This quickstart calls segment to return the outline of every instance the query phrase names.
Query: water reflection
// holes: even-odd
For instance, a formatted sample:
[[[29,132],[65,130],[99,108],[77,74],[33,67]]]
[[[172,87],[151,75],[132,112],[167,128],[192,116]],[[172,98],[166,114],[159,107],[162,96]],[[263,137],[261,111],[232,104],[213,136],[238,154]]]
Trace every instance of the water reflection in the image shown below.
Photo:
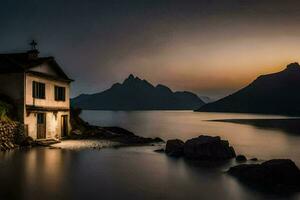
[[[248,158],[257,157],[264,160],[275,158],[292,158],[300,167],[300,135],[292,134],[297,128],[269,128],[267,126],[273,119],[277,119],[287,125],[293,125],[290,127],[295,127],[299,125],[297,120],[285,116],[267,115],[244,114],[226,113],[201,113],[189,111],[146,111],[124,112],[100,111],[83,111],[82,117],[93,124],[105,126],[120,126],[140,135],[148,137],[153,137],[157,136],[166,140],[176,138],[184,140],[204,134],[221,137],[228,140],[234,147],[238,153],[245,154]],[[230,120],[233,119],[239,119],[248,121],[248,119],[260,121],[261,127],[248,124],[232,123],[221,122],[212,120]],[[269,119],[271,121],[262,127],[265,119]],[[276,123],[272,123],[280,127],[284,126]]]
[[[278,130],[284,132],[288,134],[292,134],[300,136],[300,119],[298,118],[293,118],[289,119],[236,119],[216,120],[210,120],[213,121],[224,122],[242,124],[251,125],[261,129]]]
[[[71,160],[68,160],[68,152],[47,149],[42,147],[41,149],[27,150],[14,151],[3,153],[1,153],[1,170],[0,174],[1,180],[0,184],[2,189],[0,193],[3,199],[44,199],[45,196],[49,199],[63,198],[67,196],[68,192],[67,188],[64,186],[66,183],[64,176],[67,170],[68,164]],[[2,181],[3,179],[8,181]]]
[[[227,162],[216,166],[206,165],[202,163],[188,162],[182,159],[173,159],[161,154],[152,151],[159,147],[133,147],[129,148],[94,150],[83,150],[79,151],[41,148],[35,148],[30,150],[12,151],[0,154],[0,199],[51,200],[70,199],[74,200],[87,199],[173,199],[231,199],[300,199],[300,195],[288,197],[277,197],[250,189],[224,173],[230,166],[235,165],[234,161]],[[190,112],[133,112],[129,113],[121,112],[84,112],[83,115],[93,123],[101,125],[115,125],[122,126],[142,135],[147,136],[160,136],[165,139],[172,138],[178,138],[185,139],[197,136],[202,133],[213,135],[219,135],[223,138],[228,139],[239,153],[243,153],[250,157],[257,157],[261,159],[267,159],[281,157],[294,159],[300,166],[300,141],[299,136],[287,134],[282,129],[267,129],[251,125],[244,125],[235,123],[213,122],[206,121],[211,119],[256,118],[262,118],[267,116],[228,114],[201,114]],[[280,116],[271,116],[275,118],[283,118]]]
[[[30,200],[40,199],[47,200],[53,199],[57,200],[64,199],[150,199],[240,199],[257,199],[274,198],[274,196],[270,196],[252,191],[237,182],[234,178],[227,176],[224,172],[232,163],[227,163],[218,167],[212,168],[205,168],[195,163],[188,163],[182,159],[175,159],[169,158],[162,154],[154,153],[153,150],[158,147],[134,147],[117,149],[72,151],[47,149],[34,149],[27,151],[17,151],[5,155],[0,153],[1,159],[0,164],[1,168],[0,177],[0,199],[23,199]]]

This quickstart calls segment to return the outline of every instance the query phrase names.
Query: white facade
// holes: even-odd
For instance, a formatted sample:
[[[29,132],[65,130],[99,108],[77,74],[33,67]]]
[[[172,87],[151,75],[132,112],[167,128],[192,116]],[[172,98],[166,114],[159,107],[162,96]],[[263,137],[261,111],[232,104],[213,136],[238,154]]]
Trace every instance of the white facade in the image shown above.
[[[25,73],[25,102],[24,123],[27,127],[27,131],[28,135],[34,139],[61,139],[63,130],[62,125],[62,116],[65,116],[67,119],[67,131],[70,132],[70,125],[69,121],[70,117],[69,109],[70,107],[69,92],[70,90],[69,83],[64,81],[54,80],[50,78],[47,78],[36,75],[29,73]],[[33,97],[33,89],[32,85],[34,81],[45,84],[45,99],[39,99]],[[38,138],[37,117],[38,113],[42,113],[45,114],[45,138]],[[55,101],[55,86],[65,87],[65,101]],[[43,68],[47,68],[47,66],[43,66]]]
[[[38,57],[39,52],[38,52],[34,45],[32,50],[22,53],[18,53],[0,54],[0,95],[4,95],[9,98],[10,102],[16,106],[16,119],[25,124],[27,134],[34,139],[59,139],[67,135],[71,129],[70,122],[70,84],[72,80],[65,74],[53,57]]]

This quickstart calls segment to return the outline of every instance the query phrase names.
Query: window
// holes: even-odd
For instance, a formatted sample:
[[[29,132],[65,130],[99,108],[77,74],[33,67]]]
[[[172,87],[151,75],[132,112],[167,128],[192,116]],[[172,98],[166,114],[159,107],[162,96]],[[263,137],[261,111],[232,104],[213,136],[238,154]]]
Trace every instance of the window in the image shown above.
[[[45,122],[45,114],[43,113],[37,113],[37,123],[40,124],[44,124]]]
[[[32,97],[34,98],[41,99],[45,99],[45,84],[43,83],[38,82],[34,81],[33,80],[32,89]]]
[[[55,86],[55,100],[58,101],[65,101],[65,87],[63,87]]]

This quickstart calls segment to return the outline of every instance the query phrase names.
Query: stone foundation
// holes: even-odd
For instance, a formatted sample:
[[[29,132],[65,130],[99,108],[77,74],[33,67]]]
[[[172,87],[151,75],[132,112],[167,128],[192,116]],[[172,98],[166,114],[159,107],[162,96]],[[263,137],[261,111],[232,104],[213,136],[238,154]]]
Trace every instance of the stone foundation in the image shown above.
[[[19,145],[24,139],[25,138],[24,125],[18,122],[12,121],[13,122],[8,122],[0,121],[0,149],[1,151],[5,151],[13,149],[18,147]]]

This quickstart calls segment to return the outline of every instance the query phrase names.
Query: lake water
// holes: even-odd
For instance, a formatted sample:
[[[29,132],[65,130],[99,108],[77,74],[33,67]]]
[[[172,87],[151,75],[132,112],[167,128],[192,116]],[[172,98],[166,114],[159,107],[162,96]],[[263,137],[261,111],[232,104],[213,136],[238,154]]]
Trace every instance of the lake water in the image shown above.
[[[230,166],[235,165],[235,161],[230,161],[222,165],[206,167],[187,162],[181,159],[173,159],[161,154],[152,152],[157,146],[135,147],[115,149],[89,150],[83,150],[79,151],[41,148],[19,151],[13,151],[0,154],[0,199],[56,199],[165,199],[226,199],[300,199],[300,194],[290,196],[276,196],[269,194],[264,194],[249,188],[224,173]],[[211,135],[218,135],[230,142],[238,153],[244,154],[249,158],[256,157],[262,160],[277,158],[292,158],[300,167],[300,136],[299,132],[300,120],[296,119],[287,119],[282,116],[209,113],[196,113],[188,111],[113,112],[107,111],[84,111],[81,116],[92,124],[104,126],[120,126],[142,136],[153,137],[159,136],[164,139],[179,138],[185,140],[202,134]],[[253,119],[242,121],[226,122],[208,121],[211,120],[223,120],[226,119]],[[273,119],[264,123],[263,119]]]
[[[263,115],[241,114],[211,113],[201,113],[189,111],[148,111],[126,112],[96,111],[84,111],[81,116],[92,124],[103,126],[119,126],[127,129],[139,135],[147,137],[160,137],[165,140],[178,138],[184,140],[204,134],[214,136],[220,136],[230,142],[234,147],[237,153],[245,154],[248,157],[256,157],[260,159],[285,158],[292,158],[300,167],[300,119],[296,119],[296,127],[284,123],[279,127],[268,126],[264,127],[254,125],[218,122],[209,120],[245,119],[287,119],[287,117],[281,116]]]

